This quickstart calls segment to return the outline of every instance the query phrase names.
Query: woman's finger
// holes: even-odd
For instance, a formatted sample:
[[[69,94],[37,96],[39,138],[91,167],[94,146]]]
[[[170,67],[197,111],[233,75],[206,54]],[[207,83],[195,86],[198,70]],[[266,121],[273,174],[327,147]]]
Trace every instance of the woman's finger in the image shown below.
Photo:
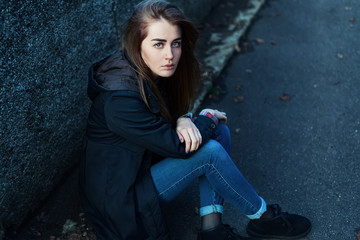
[[[184,138],[185,144],[185,151],[186,153],[190,152],[191,145],[192,141],[190,136],[187,130],[185,128],[183,131],[182,129],[182,134]]]
[[[176,131],[179,139],[182,144],[184,142],[184,138],[180,131]]]
[[[198,150],[198,149],[202,143],[202,137],[200,132],[197,128],[195,131],[198,139],[198,144],[196,150]]]
[[[191,138],[191,146],[190,151],[192,152],[197,150],[200,144],[200,137],[198,133],[197,134],[197,129],[195,129],[191,128],[193,129],[189,129],[189,134]]]
[[[219,119],[218,120],[224,123],[228,122],[227,121],[227,116],[225,112],[221,112],[217,110],[215,110],[215,117]]]

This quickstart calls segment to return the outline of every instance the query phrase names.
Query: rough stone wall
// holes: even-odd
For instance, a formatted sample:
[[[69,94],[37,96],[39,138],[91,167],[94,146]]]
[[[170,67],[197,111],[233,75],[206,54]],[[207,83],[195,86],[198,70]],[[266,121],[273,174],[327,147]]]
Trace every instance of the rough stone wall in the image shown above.
[[[66,173],[68,169],[78,161],[82,138],[90,102],[86,97],[87,73],[90,64],[104,57],[120,46],[119,34],[125,21],[139,1],[111,0],[94,1],[78,0],[8,0],[0,2],[0,160],[0,225],[6,228],[18,226],[30,211],[41,201]],[[218,0],[172,0],[183,9],[188,16],[196,22],[201,20]]]

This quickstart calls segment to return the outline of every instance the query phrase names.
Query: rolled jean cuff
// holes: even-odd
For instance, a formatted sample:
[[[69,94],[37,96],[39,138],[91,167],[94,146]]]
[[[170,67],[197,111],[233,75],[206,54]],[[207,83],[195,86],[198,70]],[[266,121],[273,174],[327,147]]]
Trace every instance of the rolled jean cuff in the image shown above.
[[[218,205],[214,204],[215,205],[211,205],[205,206],[200,208],[200,215],[201,217],[212,213],[219,213],[223,214],[223,207],[222,205]]]
[[[261,206],[257,213],[251,215],[247,215],[248,218],[251,219],[259,219],[264,212],[266,212],[267,208],[266,206],[266,202],[260,197],[262,204],[261,202]]]

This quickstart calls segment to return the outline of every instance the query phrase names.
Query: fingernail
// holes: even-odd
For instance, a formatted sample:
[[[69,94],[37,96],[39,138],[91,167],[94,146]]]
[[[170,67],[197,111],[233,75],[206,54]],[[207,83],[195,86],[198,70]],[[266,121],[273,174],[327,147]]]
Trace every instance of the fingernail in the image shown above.
[[[183,140],[181,137],[180,139],[181,143]]]

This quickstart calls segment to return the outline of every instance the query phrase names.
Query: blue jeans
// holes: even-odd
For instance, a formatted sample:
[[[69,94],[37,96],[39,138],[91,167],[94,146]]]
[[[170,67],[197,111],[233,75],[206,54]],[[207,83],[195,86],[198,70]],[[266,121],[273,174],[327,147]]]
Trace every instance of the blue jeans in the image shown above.
[[[196,179],[199,179],[200,197],[200,217],[212,213],[223,213],[223,203],[224,199],[233,204],[246,215],[251,219],[258,219],[266,210],[266,203],[256,192],[243,176],[229,156],[231,148],[230,135],[229,129],[225,124],[219,123],[216,128],[213,135],[209,141],[198,150],[194,155],[187,159],[166,158],[158,163],[151,167],[151,173],[154,183],[159,195],[159,199],[161,204],[167,203],[173,199],[191,183]]]

